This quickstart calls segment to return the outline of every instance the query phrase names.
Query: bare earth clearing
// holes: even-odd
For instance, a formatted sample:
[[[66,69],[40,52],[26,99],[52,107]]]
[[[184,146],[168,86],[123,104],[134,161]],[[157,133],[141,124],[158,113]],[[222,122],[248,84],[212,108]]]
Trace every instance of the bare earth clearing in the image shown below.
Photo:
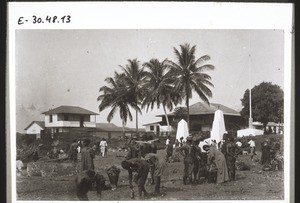
[[[167,195],[158,197],[153,197],[147,200],[280,200],[284,199],[284,182],[283,171],[262,171],[262,165],[256,162],[251,162],[249,155],[240,155],[238,159],[250,165],[250,171],[236,171],[236,181],[220,184],[202,183],[195,185],[183,185],[182,181],[183,167],[183,162],[169,163],[164,175],[162,178],[161,189]],[[75,194],[74,176],[48,177],[27,177],[24,169],[22,176],[17,177],[17,196],[18,200],[78,200]],[[116,191],[107,190],[102,192],[102,200],[130,200],[130,191],[127,179],[127,172],[122,168],[119,179],[119,185]],[[108,157],[104,158],[96,156],[95,161],[95,169],[106,177],[106,184],[109,184],[109,179],[104,169],[106,166],[115,165],[121,169],[120,163],[124,158],[118,156],[125,154],[122,152],[109,152]],[[88,192],[89,200],[98,200],[95,191]],[[146,186],[146,190],[150,193],[154,191],[154,186]],[[165,157],[165,150],[159,150],[158,153]],[[135,185],[135,190],[137,193],[137,188]]]

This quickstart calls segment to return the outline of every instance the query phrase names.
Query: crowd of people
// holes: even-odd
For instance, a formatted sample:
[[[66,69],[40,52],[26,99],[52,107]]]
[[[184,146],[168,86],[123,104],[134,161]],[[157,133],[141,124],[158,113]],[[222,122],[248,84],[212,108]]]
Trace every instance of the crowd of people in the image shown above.
[[[194,135],[188,136],[185,141],[183,138],[174,140],[168,137],[165,144],[166,157],[158,154],[157,145],[158,139],[143,139],[140,141],[137,136],[133,136],[126,144],[127,152],[126,158],[120,162],[122,168],[128,171],[129,186],[132,191],[132,198],[134,198],[134,182],[137,186],[138,190],[138,197],[141,199],[149,197],[149,193],[146,189],[146,184],[154,184],[155,188],[151,195],[164,195],[161,191],[161,178],[169,162],[171,162],[174,154],[181,155],[183,159],[184,170],[182,176],[183,185],[190,184],[198,184],[204,181],[220,184],[229,181],[234,181],[236,176],[236,161],[238,156],[245,153],[250,155],[251,161],[256,154],[256,144],[254,140],[250,138],[244,139],[237,139],[224,133],[223,139],[219,142],[212,140],[201,148],[199,144],[204,139]],[[68,158],[74,162],[77,162],[79,153],[81,154],[80,163],[80,168],[82,172],[89,171],[95,171],[94,162],[95,155],[98,154],[102,157],[107,157],[107,143],[104,137],[101,141],[92,145],[90,139],[79,140],[79,141],[74,140],[70,146],[67,153],[62,150],[55,147],[47,154],[52,158],[59,158],[60,154],[64,154],[68,154]],[[280,150],[280,141],[273,139],[266,139],[261,144],[261,149],[262,153],[260,162],[265,168],[268,166],[274,170],[278,170],[282,169],[283,163],[283,156]],[[22,167],[22,163],[17,162],[18,175]],[[33,153],[34,157],[38,157],[38,147]]]

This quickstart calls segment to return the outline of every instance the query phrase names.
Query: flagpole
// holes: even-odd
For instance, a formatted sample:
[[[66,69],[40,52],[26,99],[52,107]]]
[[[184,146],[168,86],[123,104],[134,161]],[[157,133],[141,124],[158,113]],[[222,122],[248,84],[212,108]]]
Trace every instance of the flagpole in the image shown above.
[[[249,37],[249,58],[248,62],[249,76],[249,128],[251,129],[253,128],[253,124],[251,123],[253,123],[252,112],[252,104],[251,89],[251,78],[252,80],[251,76],[252,78],[251,71],[251,49],[250,38],[250,34]]]

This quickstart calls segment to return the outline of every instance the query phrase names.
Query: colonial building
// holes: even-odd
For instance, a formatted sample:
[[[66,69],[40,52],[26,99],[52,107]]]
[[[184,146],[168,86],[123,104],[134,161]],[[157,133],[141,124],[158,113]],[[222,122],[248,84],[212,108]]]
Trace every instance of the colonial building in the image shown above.
[[[26,131],[26,135],[36,135],[36,139],[42,138],[41,137],[41,133],[45,128],[45,122],[43,121],[34,121],[30,123],[24,130]]]
[[[43,113],[41,113],[45,115],[45,128],[52,131],[50,132],[53,133],[61,133],[70,132],[70,129],[77,128],[84,128],[95,129],[96,127],[96,117],[97,113],[93,112],[77,106],[61,106],[50,110]]]
[[[161,122],[151,122],[153,123],[149,123],[142,125],[145,126],[145,132],[153,132],[155,135],[160,136],[167,136],[167,130],[166,126],[161,126],[161,124],[160,124]]]
[[[219,109],[224,112],[223,113],[225,122],[225,126],[227,131],[236,130],[240,129],[241,127],[245,125],[243,120],[241,117],[240,113],[232,109],[221,104],[215,103],[210,103],[210,105],[207,104],[203,102],[199,102],[190,106],[189,110],[190,118],[190,131],[192,132],[207,131],[211,131],[213,122],[214,116],[215,111]],[[175,112],[171,112],[173,113],[168,114],[169,121],[173,132],[176,132],[177,125],[180,120],[183,117],[177,116]],[[162,117],[162,122],[161,120],[160,125],[167,125],[166,119],[164,114],[160,115],[156,115],[159,117]]]

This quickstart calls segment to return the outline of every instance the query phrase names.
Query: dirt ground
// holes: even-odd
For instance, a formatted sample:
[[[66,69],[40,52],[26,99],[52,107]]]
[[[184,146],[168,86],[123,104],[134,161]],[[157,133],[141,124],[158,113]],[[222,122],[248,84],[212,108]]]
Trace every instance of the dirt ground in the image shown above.
[[[250,171],[236,171],[236,181],[228,182],[222,184],[202,183],[195,185],[183,185],[182,181],[183,167],[182,161],[175,163],[168,163],[167,168],[162,178],[161,189],[165,196],[153,197],[147,200],[280,200],[284,199],[284,175],[283,171],[262,171],[262,165],[257,162],[252,162],[249,155],[240,155],[238,159],[250,165]],[[75,194],[74,176],[50,177],[28,177],[25,169],[21,176],[17,176],[17,200],[67,200],[69,201],[78,200]],[[114,191],[111,190],[103,191],[102,196],[102,200],[130,200],[130,191],[127,176],[127,171],[122,169],[120,175],[118,188]],[[120,163],[123,159],[124,152],[109,152],[108,157],[103,158],[97,155],[94,161],[96,170],[104,175],[106,179],[106,184],[110,183],[104,167],[115,165],[121,169]],[[96,196],[96,191],[90,191],[88,194],[89,200],[98,200]],[[154,185],[147,185],[146,189],[149,193],[154,192]],[[165,156],[165,150],[159,150],[160,156]],[[137,188],[135,185],[135,190],[137,193]]]

